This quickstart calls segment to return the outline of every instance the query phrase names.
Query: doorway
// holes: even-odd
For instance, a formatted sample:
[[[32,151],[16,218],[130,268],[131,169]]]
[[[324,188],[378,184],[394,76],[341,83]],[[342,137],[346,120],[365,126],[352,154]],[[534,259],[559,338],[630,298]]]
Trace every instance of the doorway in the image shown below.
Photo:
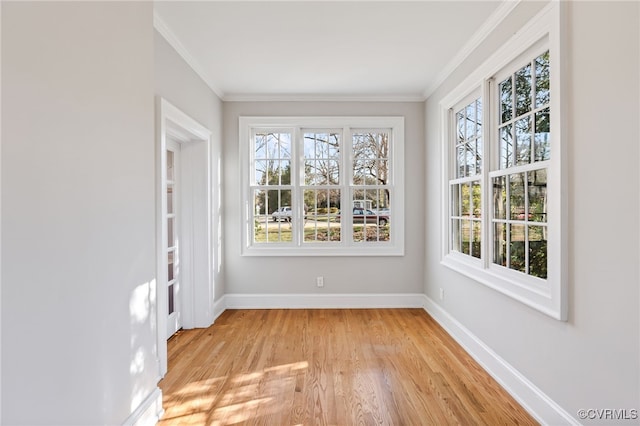
[[[208,327],[213,321],[213,240],[212,227],[211,132],[161,97],[157,106],[158,116],[157,183],[157,265],[156,310],[157,353],[161,378],[167,373],[167,340],[180,328]]]

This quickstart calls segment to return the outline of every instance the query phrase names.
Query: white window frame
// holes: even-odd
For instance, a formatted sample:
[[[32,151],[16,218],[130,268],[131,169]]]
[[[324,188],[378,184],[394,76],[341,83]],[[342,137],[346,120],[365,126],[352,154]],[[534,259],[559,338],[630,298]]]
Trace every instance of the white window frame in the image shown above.
[[[242,185],[242,200],[241,253],[244,256],[404,256],[404,117],[391,116],[381,117],[250,117],[244,116],[239,118],[240,170],[240,181]],[[341,204],[343,213],[346,206],[351,206],[352,190],[358,186],[352,184],[351,141],[351,132],[366,129],[386,129],[390,130],[391,144],[389,158],[391,170],[388,186],[394,195],[391,200],[390,241],[362,242],[353,242],[353,237],[351,215],[342,214],[341,233],[343,239],[339,242],[303,243],[302,231],[296,223],[302,223],[304,213],[298,201],[301,197],[304,185],[300,184],[303,171],[299,166],[304,163],[303,152],[300,146],[303,130],[328,131],[341,129],[344,152],[341,158],[341,168],[340,183],[336,188],[341,190]],[[250,166],[252,162],[251,139],[254,132],[261,129],[286,129],[292,132],[292,215],[293,237],[291,242],[260,244],[252,244],[254,217]]]
[[[456,271],[556,319],[566,321],[568,308],[567,285],[568,280],[567,233],[567,196],[566,139],[562,117],[566,117],[564,97],[565,77],[563,61],[566,43],[560,30],[560,23],[565,20],[567,6],[560,2],[552,2],[547,6],[440,102],[442,157],[442,264]],[[547,252],[547,279],[541,279],[493,264],[493,246],[491,188],[489,184],[493,172],[498,170],[493,149],[497,150],[497,118],[498,110],[492,90],[497,91],[495,77],[531,60],[542,46],[550,51],[551,65],[550,83],[551,159],[546,161],[548,186],[547,191],[549,211],[547,222],[548,235]],[[480,91],[483,107],[483,169],[481,181],[482,193],[482,259],[451,251],[450,182],[455,161],[452,154],[451,143],[455,131],[452,109],[472,94]]]

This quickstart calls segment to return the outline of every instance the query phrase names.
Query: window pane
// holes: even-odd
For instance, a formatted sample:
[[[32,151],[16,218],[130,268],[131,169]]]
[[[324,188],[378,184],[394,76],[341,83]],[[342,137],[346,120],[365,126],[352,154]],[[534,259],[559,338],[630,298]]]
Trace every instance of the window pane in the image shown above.
[[[550,88],[549,84],[550,80],[549,67],[549,50],[535,59],[536,75],[536,108],[542,107],[550,102]]]
[[[339,184],[339,175],[340,177],[339,162],[340,134],[336,133],[326,133],[304,132],[305,177],[305,185],[335,185]]]
[[[292,242],[292,223],[288,222],[267,222],[263,224],[256,224],[256,232],[255,243],[273,243]]]
[[[477,99],[475,103],[476,103],[476,137],[480,138],[482,135],[482,103],[480,99]]]
[[[465,140],[469,140],[474,138],[476,134],[476,121],[475,100],[465,108],[466,112],[466,127]]]
[[[452,222],[452,250],[459,251],[461,251],[461,237],[460,220],[458,219],[453,219]]]
[[[460,144],[456,149],[457,176],[458,178],[467,176],[466,175],[465,171],[466,167],[466,159],[465,144]]]
[[[466,176],[472,176],[476,174],[475,167],[476,163],[475,150],[475,141],[471,141],[466,143],[466,166],[465,164],[466,172]]]
[[[532,133],[530,116],[517,120],[515,125],[516,133],[516,146],[515,150],[516,160],[516,165],[530,164],[531,154],[530,156],[531,146],[531,131]]]
[[[172,284],[168,286],[168,313],[169,315],[175,312],[175,298],[174,285]]]
[[[472,224],[473,228],[472,229],[472,236],[471,255],[477,258],[481,258],[481,250],[482,232],[481,221],[473,221]]]
[[[512,159],[513,146],[512,125],[510,124],[500,128],[500,168],[505,169],[513,166],[513,157]]]
[[[341,239],[341,228],[339,223],[333,223],[320,220],[319,221],[311,222],[311,226],[305,223],[304,234],[304,242],[339,242]]]
[[[480,218],[482,215],[482,208],[481,201],[482,197],[481,186],[479,181],[474,181],[472,184],[472,215],[476,218]]]
[[[266,145],[265,149],[267,153],[266,158],[279,158],[279,149],[278,136],[270,133],[271,134],[265,134],[264,138]]]
[[[529,273],[530,275],[545,279],[547,278],[547,228],[544,226],[529,226],[529,230],[528,234],[529,240]]]
[[[528,64],[515,73],[515,80],[516,88],[515,92],[516,98],[516,117],[523,115],[531,110],[532,91],[531,85],[532,81],[531,70],[531,64]]]
[[[170,214],[174,213],[174,196],[173,198],[174,193],[174,189],[172,184],[168,184],[167,187],[167,213]]]
[[[460,187],[458,184],[454,184],[452,185],[451,186],[451,215],[454,216],[459,216],[461,215],[460,196]]]
[[[528,184],[529,221],[537,222],[547,222],[547,173],[546,169],[527,172]]]
[[[340,157],[341,133],[331,133],[329,136],[328,147],[329,147],[328,151],[328,155],[330,159],[339,159]]]
[[[270,190],[255,190],[255,200],[254,209],[255,215],[271,215],[282,206],[290,206],[290,191]]]
[[[462,110],[456,113],[456,128],[457,134],[456,141],[458,144],[463,142],[465,139],[464,111]]]
[[[353,242],[372,241],[388,241],[390,238],[390,216],[385,213],[378,213],[378,205],[387,205],[388,194],[386,190],[354,190],[352,198],[352,206],[353,238]]]
[[[254,157],[257,159],[291,159],[291,154],[292,138],[290,133],[286,132],[266,132],[262,133],[256,133],[255,138]]]
[[[494,217],[497,219],[506,219],[506,176],[500,176],[493,179],[493,203]]]
[[[255,185],[268,185],[268,172],[267,174],[268,166],[268,160],[256,160],[254,164],[254,169],[255,181],[252,183]]]
[[[509,192],[510,214],[510,219],[515,220],[525,220],[525,189],[524,173],[519,173],[517,174],[509,175]]]
[[[268,199],[267,194],[268,191],[260,190],[254,190],[254,203],[253,207],[254,217],[254,234],[253,241],[266,241],[266,227],[268,220],[267,210],[268,208],[267,203]]]
[[[375,213],[378,209],[389,208],[390,197],[387,190],[383,189],[368,189],[366,190],[358,190],[354,191],[355,196],[354,201],[354,207],[357,207],[374,211]]]
[[[462,210],[461,208],[461,216],[470,216],[471,212],[471,200],[470,196],[471,190],[470,183],[465,183],[461,185],[462,198],[461,203]]]
[[[292,241],[292,234],[293,212],[291,205],[291,190],[254,190],[254,242],[259,243],[275,243],[288,242]]]
[[[254,150],[254,157],[257,159],[264,159],[268,158],[267,153],[267,146],[268,134],[264,133],[259,133],[255,135],[254,142],[255,143]]]
[[[481,137],[479,137],[476,142],[476,173],[478,174],[482,173],[483,147],[483,141]]]
[[[286,160],[279,161],[279,166],[276,172],[277,172],[281,185],[291,185],[291,165],[290,161]]]
[[[286,133],[280,133],[274,136],[277,138],[278,143],[278,147],[277,158],[286,159],[291,159],[291,153],[292,139],[290,134]]]
[[[513,224],[510,227],[510,236],[509,259],[509,268],[522,272],[526,272],[525,243],[525,226]]]
[[[459,178],[477,175],[482,171],[482,159],[481,120],[482,115],[480,98],[469,103],[456,113],[455,118],[456,122],[455,157],[455,177]]]
[[[339,184],[339,162],[332,160],[305,160],[305,185],[335,185]]]
[[[316,150],[316,141],[315,134],[311,133],[312,134],[306,133],[304,134],[303,149],[303,154],[305,159],[314,159],[317,157]]]
[[[341,240],[341,225],[338,216],[340,205],[340,190],[304,190],[304,209],[305,213],[304,228],[304,235],[303,240],[306,242],[335,242]]]
[[[500,96],[500,123],[504,123],[512,119],[513,107],[512,80],[510,76],[509,78],[505,80],[499,84]]]
[[[254,242],[264,243],[267,242],[283,242],[292,241],[292,229],[293,211],[291,205],[291,190],[254,190]]]
[[[327,185],[340,185],[340,174],[339,161],[333,160],[329,160],[327,163],[328,167],[327,176]]]
[[[167,218],[167,247],[170,248],[174,246],[176,241],[176,238],[174,230],[174,217],[169,217],[171,218]]]
[[[389,225],[381,226],[376,226],[373,222],[365,223],[360,222],[356,222],[353,226],[353,241],[358,242],[369,241],[367,242],[377,241],[381,242],[385,241],[389,241],[390,237],[389,229]]]
[[[388,180],[390,175],[388,173],[389,169],[388,160],[383,158],[383,159],[378,160],[377,165],[376,181],[374,182],[378,185],[385,185],[389,184]]]
[[[171,181],[174,180],[174,152],[167,149],[166,154],[166,160],[167,164],[166,165],[167,169],[166,172],[167,176],[167,180]]]
[[[174,280],[175,276],[175,270],[174,266],[175,266],[174,260],[175,256],[173,251],[169,251],[167,254],[167,266],[168,264],[167,282],[170,282]]]
[[[352,204],[353,208],[364,209],[368,209],[370,210],[374,208],[374,200],[369,197],[371,193],[367,190],[357,189],[359,190],[354,190],[353,195],[353,199]],[[362,214],[359,211],[358,214]]]
[[[367,178],[368,174],[367,170],[369,167],[370,161],[361,160],[357,160],[353,162],[353,184],[358,185],[363,185],[367,183]]]
[[[254,190],[254,204],[253,208],[254,216],[264,215],[268,214],[267,209],[267,191],[261,190]]]
[[[291,184],[291,164],[290,160],[257,160],[255,163],[255,185],[287,185]]]
[[[377,131],[373,132],[353,132],[352,146],[354,159],[353,166],[354,184],[383,185],[388,184],[389,170],[389,132],[385,131]]]
[[[501,223],[494,223],[494,263],[503,266],[507,266],[507,235],[508,225]]]
[[[471,227],[471,220],[461,220],[461,237],[462,241],[461,246],[461,252],[465,254],[470,254],[470,249]]]
[[[544,161],[550,159],[550,108],[543,109],[535,114],[535,161]]]

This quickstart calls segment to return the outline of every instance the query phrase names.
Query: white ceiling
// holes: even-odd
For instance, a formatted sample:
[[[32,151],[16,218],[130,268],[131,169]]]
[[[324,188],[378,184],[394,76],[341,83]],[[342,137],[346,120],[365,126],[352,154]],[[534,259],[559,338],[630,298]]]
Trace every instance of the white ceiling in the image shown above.
[[[518,1],[474,1],[321,1],[257,1],[155,1],[155,27],[223,100],[271,99],[350,99],[415,100],[424,99]]]

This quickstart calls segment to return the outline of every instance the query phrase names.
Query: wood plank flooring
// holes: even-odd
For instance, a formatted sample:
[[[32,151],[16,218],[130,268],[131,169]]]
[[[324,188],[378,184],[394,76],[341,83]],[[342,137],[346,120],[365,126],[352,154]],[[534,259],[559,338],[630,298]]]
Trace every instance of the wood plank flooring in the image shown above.
[[[168,375],[159,383],[163,393],[165,414],[159,425],[223,425],[240,424],[273,425],[528,425],[538,424],[422,309],[338,309],[332,310],[227,310],[207,329],[181,331],[168,342],[169,360]]]

